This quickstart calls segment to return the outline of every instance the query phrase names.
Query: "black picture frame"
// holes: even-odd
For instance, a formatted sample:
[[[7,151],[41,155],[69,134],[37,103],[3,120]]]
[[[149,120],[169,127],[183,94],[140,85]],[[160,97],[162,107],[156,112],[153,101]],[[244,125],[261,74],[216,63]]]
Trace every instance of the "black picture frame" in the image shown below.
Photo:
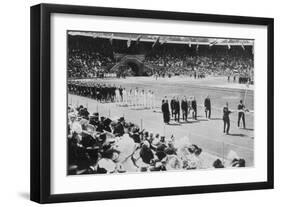
[[[35,202],[44,203],[79,201],[94,200],[127,198],[187,194],[234,191],[264,189],[272,189],[274,186],[274,148],[273,144],[274,130],[274,72],[273,65],[274,59],[274,20],[270,18],[218,15],[160,11],[110,8],[81,6],[46,4],[40,4],[31,7],[31,37],[30,35],[31,49],[30,59],[31,65],[31,114],[31,146],[30,159],[31,163],[30,186],[30,199]],[[267,120],[268,129],[267,134],[267,182],[255,182],[232,184],[212,185],[164,188],[145,189],[114,191],[65,194],[58,194],[52,195],[50,192],[51,187],[50,180],[50,151],[51,145],[50,141],[51,119],[50,109],[51,105],[50,78],[51,80],[50,61],[50,15],[53,13],[60,13],[122,17],[145,18],[168,20],[192,21],[197,22],[245,24],[252,25],[262,25],[267,26],[267,57],[268,61],[267,66],[268,83],[267,88],[267,102],[268,106],[267,111],[268,115]]]

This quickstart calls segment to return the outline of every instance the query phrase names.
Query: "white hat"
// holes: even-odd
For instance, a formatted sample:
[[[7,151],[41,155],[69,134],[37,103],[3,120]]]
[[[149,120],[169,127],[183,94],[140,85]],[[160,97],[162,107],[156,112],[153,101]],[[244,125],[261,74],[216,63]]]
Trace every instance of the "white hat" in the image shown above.
[[[115,170],[116,165],[111,159],[103,158],[102,159],[98,161],[98,164],[99,168],[105,168],[103,169],[107,170],[108,173],[116,171]]]
[[[239,159],[239,157],[237,153],[238,152],[236,152],[232,150],[231,149],[227,156],[227,159],[232,161],[232,160],[236,158],[237,159]]]

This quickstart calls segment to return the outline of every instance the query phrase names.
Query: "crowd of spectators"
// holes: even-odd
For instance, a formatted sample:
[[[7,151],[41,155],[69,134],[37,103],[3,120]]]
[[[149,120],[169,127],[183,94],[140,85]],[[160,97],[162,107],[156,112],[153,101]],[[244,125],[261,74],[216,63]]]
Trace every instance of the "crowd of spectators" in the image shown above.
[[[118,62],[114,56],[115,53],[130,54],[141,54],[145,55],[144,63],[147,75],[171,76],[174,75],[189,75],[194,73],[208,75],[231,76],[238,80],[241,77],[246,77],[252,80],[254,75],[254,68],[252,47],[244,46],[244,50],[241,46],[232,46],[230,49],[226,46],[201,46],[192,45],[192,47],[182,44],[158,44],[154,47],[151,47],[151,43],[141,42],[137,44],[132,44],[128,49],[126,41],[114,40],[110,43],[109,39],[96,38],[96,39],[84,37],[72,37],[69,39],[68,58],[68,78],[81,78],[106,77],[109,74],[115,73],[115,77],[121,77],[135,74],[131,71],[129,66],[123,65],[117,68],[113,66]]]
[[[109,57],[103,55],[98,52],[92,52],[87,50],[77,49],[70,49],[68,53],[68,77],[71,78],[89,78],[103,76],[101,75],[108,72],[107,70],[109,66],[113,64],[113,60]]]
[[[234,76],[253,77],[253,60],[252,55],[249,55],[249,53],[239,50],[242,52],[237,54],[233,52],[229,52],[226,48],[224,52],[212,52],[205,49],[206,51],[201,53],[199,52],[195,53],[193,52],[179,51],[180,53],[175,52],[175,50],[167,50],[163,53],[153,53],[146,57],[145,63],[149,65],[154,69],[153,74],[157,73],[160,76],[164,74],[181,75],[191,75],[195,70],[198,74],[213,75]]]
[[[87,174],[114,173],[135,172],[157,171],[186,170],[208,168],[241,167],[245,167],[245,160],[236,157],[227,164],[219,158],[206,165],[201,157],[202,149],[198,146],[189,142],[187,137],[181,138],[172,136],[170,137],[161,136],[157,133],[153,133],[141,128],[136,124],[126,121],[124,117],[114,118],[100,116],[99,113],[90,113],[87,108],[82,105],[78,107],[68,105],[68,124],[67,131],[68,153],[68,175]]]

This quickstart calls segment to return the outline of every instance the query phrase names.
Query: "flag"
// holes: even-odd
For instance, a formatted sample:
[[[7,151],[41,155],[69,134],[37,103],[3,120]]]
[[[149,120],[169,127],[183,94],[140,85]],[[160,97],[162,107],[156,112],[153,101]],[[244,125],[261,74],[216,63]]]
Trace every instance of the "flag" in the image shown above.
[[[229,51],[231,48],[231,46],[228,39],[227,44]]]
[[[160,44],[162,45],[167,42],[167,40],[164,40],[160,41]]]
[[[94,39],[98,37],[98,34],[97,33],[93,33],[92,37],[94,38]]]
[[[244,51],[245,49],[243,42],[241,42],[241,46],[243,49]]]
[[[157,37],[157,38],[154,43],[153,42],[152,48],[159,42],[160,38],[161,37]]]
[[[219,42],[216,40],[214,41],[209,43],[209,47],[213,47],[212,46],[217,44]]]
[[[111,35],[109,40],[111,45],[113,44],[113,37],[114,35],[113,34]]]
[[[139,35],[136,39],[136,43],[138,44],[140,42],[142,35]]]
[[[128,39],[127,42],[127,47],[128,49],[131,45],[131,39]]]

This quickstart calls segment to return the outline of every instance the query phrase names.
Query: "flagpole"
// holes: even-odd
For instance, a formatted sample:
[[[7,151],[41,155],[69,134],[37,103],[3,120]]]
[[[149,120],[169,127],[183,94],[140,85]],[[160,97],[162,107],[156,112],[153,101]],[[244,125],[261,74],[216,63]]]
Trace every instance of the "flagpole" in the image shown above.
[[[244,95],[244,99],[243,100],[244,104],[246,104],[246,97],[248,89],[247,87]]]

